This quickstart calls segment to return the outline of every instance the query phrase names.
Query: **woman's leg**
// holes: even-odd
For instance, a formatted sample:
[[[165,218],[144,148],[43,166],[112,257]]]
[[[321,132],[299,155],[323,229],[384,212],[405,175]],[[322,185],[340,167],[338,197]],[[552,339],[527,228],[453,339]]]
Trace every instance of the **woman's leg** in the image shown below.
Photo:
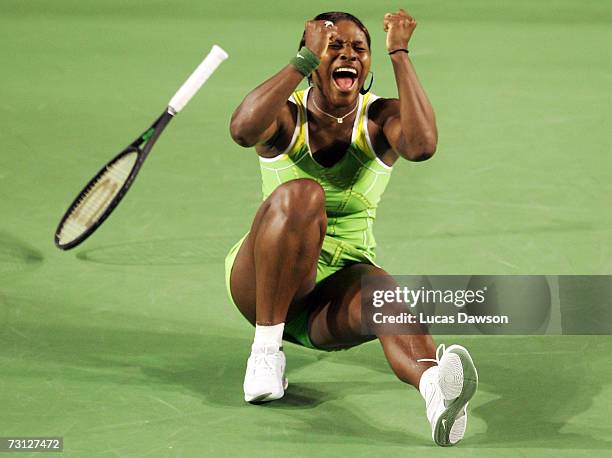
[[[325,195],[320,185],[313,180],[297,179],[281,185],[263,202],[255,216],[250,232],[239,250],[232,269],[230,284],[233,299],[241,312],[252,324],[267,325],[274,325],[285,322],[288,312],[290,317],[298,312],[297,300],[309,293],[315,286],[317,262],[325,234],[327,221],[325,211]]]
[[[452,345],[437,356],[432,338],[418,325],[414,325],[409,335],[379,335],[378,338],[382,345],[387,361],[399,379],[417,388],[425,400],[426,414],[432,429],[432,437],[438,445],[447,446],[456,444],[463,438],[467,425],[467,407],[477,388],[478,376],[471,357],[466,349],[458,345]],[[393,289],[397,286],[393,278],[380,268],[364,264],[356,264],[340,271],[321,282],[309,297],[317,307],[311,315],[309,326],[310,339],[316,347],[330,350],[352,347],[373,338],[362,334],[361,302],[362,298],[361,280],[363,275],[375,275],[380,277],[377,281],[377,287]],[[434,361],[418,361],[424,358]]]
[[[352,347],[373,339],[374,337],[362,334],[361,303],[362,299],[361,282],[362,276],[369,275],[381,277],[377,280],[382,287],[395,288],[396,283],[383,269],[367,264],[356,264],[345,268],[324,280],[311,295],[312,300],[317,306],[310,319],[309,334],[313,344],[319,348],[333,350]],[[422,373],[435,363],[429,362],[416,362],[420,359],[434,359],[436,350],[432,339],[420,325],[412,325],[411,335],[382,335],[378,337],[389,365],[399,379],[418,388]]]
[[[288,382],[284,376],[285,358],[282,348],[282,337],[285,322],[300,311],[306,304],[301,300],[315,287],[317,263],[326,230],[325,195],[320,185],[312,180],[301,179],[288,182],[275,189],[259,208],[250,231],[237,254],[230,277],[231,296],[241,312],[255,327],[255,335],[247,365],[244,383],[245,401],[255,403],[282,398]]]

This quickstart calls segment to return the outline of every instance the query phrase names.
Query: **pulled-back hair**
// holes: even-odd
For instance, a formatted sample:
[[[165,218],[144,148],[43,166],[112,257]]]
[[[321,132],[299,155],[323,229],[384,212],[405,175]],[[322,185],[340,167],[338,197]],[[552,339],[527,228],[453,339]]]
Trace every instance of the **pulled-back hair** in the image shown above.
[[[370,35],[367,29],[363,23],[356,17],[349,13],[343,12],[326,12],[317,15],[313,20],[331,21],[335,23],[344,20],[350,21],[357,25],[363,32],[365,34],[369,50],[371,47],[371,40]],[[301,39],[300,44],[298,49],[305,45],[305,32],[304,32]]]

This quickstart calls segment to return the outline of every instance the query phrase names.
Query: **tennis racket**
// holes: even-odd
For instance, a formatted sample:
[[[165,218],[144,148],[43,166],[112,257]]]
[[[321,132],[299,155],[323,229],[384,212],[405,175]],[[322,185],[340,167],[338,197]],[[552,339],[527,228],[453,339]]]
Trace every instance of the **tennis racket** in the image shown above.
[[[228,58],[228,54],[215,44],[210,52],[171,99],[166,109],[153,124],[120,153],[104,166],[87,184],[74,200],[62,218],[56,230],[54,239],[57,247],[63,250],[71,249],[86,240],[109,216],[129,190],[149,153],[163,131],[176,114],[180,112],[222,62]]]

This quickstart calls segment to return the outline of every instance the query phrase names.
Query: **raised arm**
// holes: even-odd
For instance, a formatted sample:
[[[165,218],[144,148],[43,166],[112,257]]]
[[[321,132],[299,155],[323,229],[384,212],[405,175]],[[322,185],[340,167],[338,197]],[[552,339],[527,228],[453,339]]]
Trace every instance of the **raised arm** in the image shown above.
[[[309,62],[308,57],[314,58],[317,62],[326,49],[330,39],[336,31],[335,27],[325,27],[324,21],[308,21],[305,26],[306,54],[300,52],[299,61],[294,60],[273,76],[249,93],[233,113],[230,126],[230,132],[233,139],[242,146],[247,147],[258,145],[264,145],[273,149],[284,149],[290,140],[295,124],[295,114],[291,110],[288,99],[308,72],[304,70],[304,63]]]
[[[382,129],[387,142],[395,154],[412,161],[421,161],[429,158],[435,153],[438,137],[434,111],[417,76],[408,54],[408,43],[416,26],[416,20],[401,9],[396,13],[387,13],[384,18],[384,29],[387,33],[386,45],[393,66],[398,92],[399,99],[386,99],[381,110]]]

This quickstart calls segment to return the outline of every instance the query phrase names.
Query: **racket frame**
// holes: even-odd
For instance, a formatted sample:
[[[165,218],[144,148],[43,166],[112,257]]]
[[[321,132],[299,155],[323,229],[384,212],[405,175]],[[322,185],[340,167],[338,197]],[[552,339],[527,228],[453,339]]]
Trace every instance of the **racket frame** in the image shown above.
[[[110,215],[125,195],[130,188],[141,168],[150,151],[165,128],[173,118],[175,114],[174,110],[169,107],[157,119],[150,127],[110,161],[104,165],[92,179],[87,183],[68,208],[59,223],[54,236],[55,245],[60,249],[64,250],[68,250],[78,245],[88,238]],[[126,155],[133,152],[137,153],[138,157],[126,180],[117,193],[95,222],[76,238],[69,242],[64,244],[60,244],[60,234],[65,222],[71,215],[91,188],[98,182],[100,178],[107,170],[111,166]]]

